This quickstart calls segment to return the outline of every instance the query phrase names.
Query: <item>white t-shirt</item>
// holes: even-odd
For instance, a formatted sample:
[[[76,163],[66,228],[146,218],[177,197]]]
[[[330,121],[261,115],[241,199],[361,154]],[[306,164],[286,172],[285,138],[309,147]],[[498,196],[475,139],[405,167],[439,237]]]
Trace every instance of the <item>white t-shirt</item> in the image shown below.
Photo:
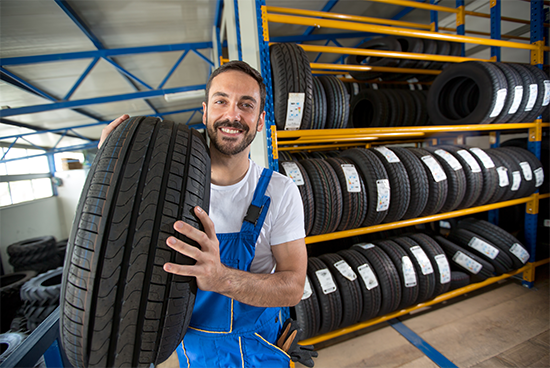
[[[306,237],[305,236],[303,207],[301,196],[297,187],[291,179],[275,171],[266,190],[266,195],[271,198],[269,209],[259,237],[256,244],[255,256],[251,265],[251,272],[258,273],[270,273],[274,270],[276,263],[271,251],[272,246]],[[253,195],[262,172],[263,168],[250,160],[249,170],[241,181],[233,185],[225,186],[211,185],[211,193],[209,215],[215,226],[216,234],[240,232],[245,215],[252,201]]]

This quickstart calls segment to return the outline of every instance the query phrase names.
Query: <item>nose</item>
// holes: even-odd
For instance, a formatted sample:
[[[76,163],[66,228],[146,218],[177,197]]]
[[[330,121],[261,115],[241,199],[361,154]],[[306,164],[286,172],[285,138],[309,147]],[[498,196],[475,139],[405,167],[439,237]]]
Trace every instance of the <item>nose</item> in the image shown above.
[[[241,112],[239,108],[238,103],[229,103],[226,112],[226,116],[229,121],[241,121]]]

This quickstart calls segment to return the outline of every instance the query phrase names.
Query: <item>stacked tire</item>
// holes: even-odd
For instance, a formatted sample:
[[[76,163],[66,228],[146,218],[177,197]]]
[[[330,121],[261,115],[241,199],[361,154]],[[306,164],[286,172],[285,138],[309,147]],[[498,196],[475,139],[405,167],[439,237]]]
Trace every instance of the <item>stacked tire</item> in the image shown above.
[[[56,240],[53,236],[43,236],[19,241],[8,246],[7,250],[9,257],[9,262],[13,267],[15,272],[30,270],[34,270],[39,274],[63,265],[63,260],[58,251]]]

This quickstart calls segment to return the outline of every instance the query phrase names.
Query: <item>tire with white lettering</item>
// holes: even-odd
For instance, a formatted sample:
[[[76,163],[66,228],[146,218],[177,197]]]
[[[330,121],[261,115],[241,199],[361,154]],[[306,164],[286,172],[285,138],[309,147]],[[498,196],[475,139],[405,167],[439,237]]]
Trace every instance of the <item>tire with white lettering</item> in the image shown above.
[[[334,76],[322,76],[317,77],[324,89],[326,96],[326,100],[327,108],[325,128],[328,129],[340,129],[346,127],[349,119],[349,94],[344,86],[343,82]]]
[[[396,310],[401,301],[401,291],[402,289],[399,275],[395,266],[386,253],[380,248],[374,244],[356,244],[351,249],[359,252],[366,258],[374,270],[380,287],[381,295],[381,304],[378,313],[378,317]]]
[[[360,227],[364,220],[367,210],[367,200],[366,189],[363,181],[351,159],[345,158],[334,157],[324,160],[331,165],[338,178],[342,196],[342,218],[338,227],[337,230],[341,231]],[[352,174],[346,174],[343,169],[354,170],[357,172],[357,176],[358,187],[350,188],[348,187],[349,181],[347,175],[354,175]]]
[[[195,278],[178,276],[164,271],[163,266],[166,262],[193,265],[193,260],[168,247],[165,240],[170,236],[175,236],[194,246],[198,245],[175,231],[173,224],[179,219],[202,231],[202,222],[194,215],[193,208],[198,205],[205,211],[209,210],[210,187],[210,160],[208,148],[201,134],[185,125],[150,117],[132,117],[121,124],[110,134],[98,153],[87,177],[77,209],[67,247],[67,261],[63,274],[61,294],[60,337],[69,361],[75,367],[98,366],[148,366],[162,362],[170,356],[183,338],[191,317],[196,290]]]
[[[518,72],[507,64],[499,62],[496,62],[491,64],[493,65],[502,71],[506,79],[508,87],[508,92],[501,113],[495,118],[494,123],[505,123],[513,117],[519,105],[523,91],[523,87],[522,80]]]
[[[316,293],[309,280],[309,276],[306,276],[306,288],[309,284],[309,290],[312,294],[307,295],[304,289],[304,294],[301,301],[295,306],[290,308],[290,317],[297,321],[301,331],[301,339],[306,339],[317,335],[320,327],[321,319],[318,299]]]
[[[429,189],[428,178],[422,163],[418,157],[405,148],[401,147],[392,147],[391,149],[401,161],[407,173],[409,181],[411,194],[409,204],[407,209],[401,218],[403,220],[418,217],[425,207],[428,201]]]
[[[308,264],[307,274],[318,299],[320,310],[321,322],[319,330],[316,334],[323,334],[335,330],[340,326],[342,319],[342,303],[339,289],[338,289],[330,271],[325,263],[316,257],[309,257]]]
[[[447,196],[448,188],[447,179],[440,180],[429,168],[428,164],[438,166],[439,170],[443,171],[443,169],[437,160],[433,156],[432,154],[424,149],[418,148],[406,148],[412,153],[418,157],[422,163],[428,179],[429,187],[429,196],[428,201],[424,209],[419,216],[421,217],[431,215],[439,212],[445,203]],[[434,160],[436,164],[432,164]]]
[[[310,179],[313,192],[315,213],[311,232],[311,235],[316,235],[334,232],[339,225],[342,217],[342,195],[339,183],[336,174],[330,165],[323,159],[307,159],[299,161],[307,173]]]
[[[536,101],[536,99],[532,93],[535,93],[533,86],[537,86],[537,84],[532,73],[523,65],[511,63],[507,65],[514,69],[518,74],[522,82],[523,89],[523,93],[521,101],[518,108],[516,112],[512,117],[508,119],[507,123],[517,123],[530,122],[526,119],[534,105],[534,101]]]
[[[401,246],[399,245],[393,240],[378,240],[373,242],[383,250],[393,263],[396,269],[400,279],[401,289],[401,299],[396,309],[397,310],[406,308],[417,302],[420,287],[419,284],[417,272],[413,264],[413,261]]]
[[[493,195],[498,189],[499,183],[499,179],[496,165],[494,161],[487,152],[489,150],[485,150],[475,147],[461,147],[468,150],[476,160],[481,169],[482,179],[482,189],[479,196],[472,206],[478,206],[487,204]]]
[[[299,93],[304,95],[301,123],[299,129],[310,129],[312,120],[313,83],[310,63],[306,53],[301,47],[294,43],[278,43],[269,46],[272,75],[275,120],[278,129],[284,130],[286,125],[288,102],[290,93]]]
[[[371,89],[366,89],[361,91],[351,99],[350,116],[351,125],[355,128],[374,127],[384,127],[389,125],[390,113],[391,112],[390,103],[386,95],[377,90]]]
[[[360,321],[363,308],[363,301],[361,293],[361,289],[357,275],[350,266],[340,255],[333,253],[327,253],[320,256],[319,257],[328,267],[339,289],[342,305],[342,319],[338,328],[343,328]]]
[[[431,263],[434,273],[434,282],[435,286],[432,294],[429,298],[435,297],[448,291],[450,286],[450,265],[444,251],[434,239],[428,235],[421,233],[418,233],[407,236],[418,243],[424,251]]]
[[[513,263],[514,269],[518,269],[524,266],[529,259],[529,254],[524,245],[519,240],[509,233],[501,228],[487,221],[471,218],[459,221],[458,227],[472,232],[481,236],[497,246],[501,249],[506,251]]]
[[[449,151],[443,148],[446,146],[437,146],[433,147],[425,147],[424,149],[431,153],[439,162],[445,172],[447,178],[448,190],[446,200],[440,212],[449,212],[455,209],[457,209],[462,202],[466,193],[467,187],[465,172],[465,170],[462,165]]]
[[[450,65],[439,74],[430,88],[428,96],[428,112],[432,121],[437,125],[457,125],[474,123],[485,124],[492,122],[500,113],[507,88],[507,84],[504,75],[498,68],[494,68],[486,63],[475,61],[468,61]],[[469,113],[457,115],[450,113],[457,108],[457,101],[468,99],[470,94],[477,96],[475,105]],[[466,86],[475,86],[467,96],[457,93],[456,87],[459,82]],[[454,109],[449,109],[450,104]]]
[[[526,64],[525,66],[530,72],[533,76],[534,81],[537,85],[537,97],[534,104],[532,109],[529,114],[525,117],[526,122],[532,122],[542,113],[549,102],[549,97],[546,90],[550,87],[550,80],[548,76],[544,71],[533,65]]]
[[[508,147],[501,147],[493,149],[494,151],[503,153],[508,157],[511,163],[515,164],[516,167],[521,177],[521,182],[519,188],[515,193],[514,198],[521,198],[526,197],[532,194],[536,189],[535,180],[533,177],[533,173],[532,169],[527,160],[524,156],[523,152],[519,151],[512,150]]]
[[[472,232],[463,228],[459,228],[452,230],[448,237],[449,240],[467,249],[493,265],[496,275],[500,275],[514,269],[512,260],[508,255],[497,246],[478,234]]]
[[[527,195],[534,193],[536,189],[540,187],[544,181],[544,173],[543,166],[540,160],[531,152],[525,149],[519,147],[510,146],[506,147],[501,148],[515,153],[519,159],[520,166],[522,169],[522,179],[529,183],[528,189],[526,191]]]
[[[309,177],[307,173],[303,167],[298,161],[291,161],[279,161],[279,170],[282,174],[290,177],[291,171],[294,166],[295,165],[300,172],[301,177],[302,175],[303,184],[299,185],[297,184],[302,200],[304,211],[304,222],[306,234],[307,236],[311,232],[313,225],[315,211],[314,202],[313,191]]]
[[[361,253],[353,249],[348,249],[337,252],[350,266],[358,276],[361,289],[361,294],[363,301],[363,307],[358,321],[366,321],[378,315],[381,304],[381,293],[379,283],[372,265],[368,261]]]
[[[391,199],[389,197],[389,177],[383,165],[375,154],[364,148],[352,148],[342,152],[341,157],[347,158],[351,159],[359,170],[359,174],[361,175],[366,187],[367,197],[367,203],[368,209],[362,226],[370,226],[383,222],[387,214]]]
[[[450,263],[461,270],[468,273],[478,281],[482,281],[495,275],[495,271],[493,266],[480,257],[451,241],[438,235],[437,234],[434,238],[445,252]]]

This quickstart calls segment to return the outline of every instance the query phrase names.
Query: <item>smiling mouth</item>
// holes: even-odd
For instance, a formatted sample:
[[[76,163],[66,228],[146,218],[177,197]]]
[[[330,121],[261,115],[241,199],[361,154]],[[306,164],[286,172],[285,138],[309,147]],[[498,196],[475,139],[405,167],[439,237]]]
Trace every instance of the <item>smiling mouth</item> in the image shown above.
[[[221,127],[220,130],[225,133],[228,134],[237,134],[241,133],[241,130],[236,129],[228,127]]]

